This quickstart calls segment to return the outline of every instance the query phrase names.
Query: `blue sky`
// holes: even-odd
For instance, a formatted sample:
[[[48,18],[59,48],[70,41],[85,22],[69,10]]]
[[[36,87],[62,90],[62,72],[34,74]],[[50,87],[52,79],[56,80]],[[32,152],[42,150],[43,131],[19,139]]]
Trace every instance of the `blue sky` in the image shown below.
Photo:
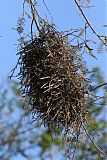
[[[9,74],[11,70],[15,65],[17,61],[16,51],[16,47],[18,47],[14,44],[17,44],[18,34],[12,28],[16,27],[16,23],[18,18],[22,13],[22,0],[15,0],[6,1],[8,0],[4,0],[0,2],[0,19],[1,23],[0,28],[0,35],[3,37],[0,37],[0,80],[4,82],[4,81]],[[48,7],[49,8],[54,19],[54,21],[58,29],[62,30],[66,30],[72,28],[80,27],[82,23],[81,24],[81,19],[83,22],[83,19],[77,14],[79,14],[79,10],[78,9],[72,0],[65,1],[59,0],[46,0]],[[95,8],[89,10],[87,15],[89,18],[92,24],[96,29],[99,33],[107,34],[106,30],[107,29],[101,26],[104,24],[106,24],[107,20],[106,14],[107,14],[106,10],[107,2],[106,0],[102,0],[96,1],[98,0],[92,0],[93,4],[95,4]],[[98,58],[98,60],[97,61],[89,57],[89,65],[100,65],[103,71],[105,71],[105,67],[107,67],[106,63],[107,53],[102,53],[104,54],[97,54]],[[40,4],[38,5],[40,12],[40,14],[43,15],[47,16],[47,14],[45,8]],[[96,40],[98,40],[97,37]]]
[[[0,35],[3,37],[0,37],[0,81],[1,83],[5,83],[7,76],[9,76],[10,72],[13,68],[17,62],[17,55],[16,57],[17,49],[17,39],[19,38],[17,33],[11,28],[15,28],[18,17],[20,17],[22,13],[22,0],[12,0],[8,1],[6,0],[2,0],[0,3],[0,23],[1,21],[0,30]],[[50,10],[53,17],[56,25],[59,30],[67,30],[73,28],[77,28],[81,27],[82,23],[81,22],[85,20],[79,16],[79,12],[80,13],[73,0],[66,0],[68,1],[60,0],[46,0],[47,5]],[[93,4],[95,4],[95,8],[92,9],[88,11],[87,15],[90,20],[92,24],[96,29],[98,33],[99,33],[107,34],[106,28],[101,27],[103,24],[107,24],[107,1],[105,0],[92,0]],[[87,58],[88,65],[93,66],[99,65],[101,68],[107,80],[106,67],[107,69],[107,52],[105,52],[101,54],[97,54],[98,59],[97,61],[93,59],[90,57]],[[44,16],[44,17],[48,16],[46,10],[43,6],[39,5],[38,8],[40,12],[40,14]],[[97,42],[97,40],[99,39],[95,38]]]

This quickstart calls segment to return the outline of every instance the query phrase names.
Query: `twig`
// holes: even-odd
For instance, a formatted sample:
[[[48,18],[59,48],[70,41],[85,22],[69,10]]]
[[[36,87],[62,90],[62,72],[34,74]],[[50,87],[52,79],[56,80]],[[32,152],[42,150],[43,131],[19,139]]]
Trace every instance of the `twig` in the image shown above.
[[[80,7],[85,8],[90,8],[94,7],[94,5],[90,6],[85,6],[81,5]]]
[[[89,90],[92,91],[93,91],[103,86],[107,85],[107,83],[104,83],[92,89]]]
[[[25,0],[24,0],[22,9],[23,13],[23,17],[24,17],[25,7]]]
[[[77,0],[74,0],[82,15],[85,20],[93,32],[98,38],[98,39],[102,41],[105,46],[107,46],[107,42],[106,44],[105,40],[104,40],[100,37],[106,37],[104,36],[99,35],[93,27],[88,19],[85,14],[81,7],[78,3]]]
[[[11,79],[13,76],[15,72],[15,71],[17,68],[19,64],[20,59],[18,59],[18,61],[15,67],[11,70],[11,75],[7,78]]]
[[[33,23],[34,21],[32,19],[31,26],[31,32],[32,42],[33,40]]]
[[[38,127],[33,127],[29,129],[24,131],[19,132],[19,135],[23,134],[32,130],[37,128]]]
[[[35,8],[33,3],[32,0],[29,0],[29,3],[30,5],[33,18],[33,22],[34,21],[39,32],[40,32],[40,29],[38,23],[36,19]]]
[[[45,2],[45,0],[43,0],[43,3],[47,10],[53,22],[53,18],[50,11]]]
[[[99,152],[100,153],[106,157],[107,159],[107,154],[102,151],[97,145],[92,138],[85,126],[83,124],[83,128],[90,140],[93,144],[95,147]]]

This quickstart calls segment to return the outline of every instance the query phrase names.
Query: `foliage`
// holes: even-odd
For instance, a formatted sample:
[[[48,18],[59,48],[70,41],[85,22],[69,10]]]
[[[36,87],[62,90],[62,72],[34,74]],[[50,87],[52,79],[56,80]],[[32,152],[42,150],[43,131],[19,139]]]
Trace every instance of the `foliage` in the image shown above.
[[[52,155],[53,157],[55,150],[57,153],[57,151],[54,146],[59,144],[59,142],[56,138],[52,139],[49,133],[49,129],[43,129],[43,128],[42,126],[41,128],[39,123],[32,125],[31,124],[32,119],[31,119],[27,113],[26,117],[24,111],[23,113],[22,105],[24,105],[20,99],[20,94],[18,88],[17,90],[18,84],[15,82],[11,82],[11,89],[9,92],[7,89],[3,89],[3,87],[0,88],[0,159],[7,160],[14,159],[18,158],[19,160],[22,156],[23,159],[32,160],[38,157],[42,160],[44,159],[44,153],[48,158],[52,159]],[[11,98],[11,92],[13,96]],[[24,120],[24,116],[25,118],[27,120]]]
[[[105,96],[105,91],[106,93],[107,86],[103,86],[105,87],[99,88],[95,91],[97,95],[100,94],[104,96],[105,97],[104,99],[99,96],[96,100],[93,101],[90,97],[90,99],[91,113],[92,117],[89,121],[88,119],[87,127],[89,125],[90,127],[89,132],[93,138],[95,142],[101,149],[102,150],[107,154],[107,140],[106,142],[107,136],[107,121],[106,117],[107,111],[106,104],[107,106],[107,100]],[[79,160],[95,159],[106,160],[106,157],[102,156],[96,149],[92,144],[86,137],[85,142],[86,143],[81,144],[79,148],[78,149],[76,159]],[[93,80],[93,84],[94,88],[103,83],[104,83],[104,80],[103,75],[98,67],[94,67],[93,70],[93,71],[90,76]]]
[[[0,89],[0,123],[0,159],[7,160],[14,159],[22,157],[25,159],[29,160],[38,159],[44,160],[53,159],[51,158],[56,159],[55,155],[61,153],[63,153],[65,147],[64,142],[65,144],[64,138],[62,142],[61,138],[61,134],[60,130],[53,130],[54,138],[52,138],[50,133],[49,128],[45,128],[40,126],[40,123],[34,122],[32,122],[32,120],[30,116],[26,110],[26,116],[22,108],[22,104],[24,107],[24,102],[20,101],[21,92],[20,94],[18,88],[19,85],[15,82],[11,82],[11,92],[13,92],[13,97],[9,98],[10,96],[7,90],[2,87]],[[93,116],[90,120],[89,119],[87,125],[91,126],[89,131],[92,136],[97,144],[101,149],[107,153],[106,147],[107,143],[106,138],[107,140],[107,130],[106,119],[105,114],[107,110],[106,107],[106,100],[102,99],[98,102],[97,101],[97,100],[93,103],[90,102],[91,107],[91,111]],[[94,159],[106,160],[105,156],[100,155],[98,151],[89,140],[87,136],[85,136],[85,140],[82,136],[82,135],[78,138],[80,138],[81,142],[77,148],[76,147],[76,152],[75,157],[77,160]],[[98,83],[101,84],[102,80],[104,83],[104,80],[99,69],[96,66],[93,70],[92,75],[94,79],[95,82],[100,82]],[[75,149],[76,142],[75,139],[69,139],[69,142],[71,146]],[[105,85],[102,90],[104,93],[106,89],[107,89]],[[56,136],[56,133],[58,135],[60,136]],[[98,91],[97,95],[100,92]],[[60,147],[60,151],[59,153],[59,149]],[[94,86],[95,88],[95,83]],[[91,98],[90,101],[92,100]],[[97,87],[97,83],[96,84]]]

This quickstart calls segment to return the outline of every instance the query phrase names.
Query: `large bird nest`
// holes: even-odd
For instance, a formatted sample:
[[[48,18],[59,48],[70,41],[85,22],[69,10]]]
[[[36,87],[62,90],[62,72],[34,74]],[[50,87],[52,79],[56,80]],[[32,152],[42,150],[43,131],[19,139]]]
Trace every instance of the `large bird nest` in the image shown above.
[[[70,129],[78,135],[79,135],[80,129],[85,120],[85,117],[87,113],[87,109],[85,93],[85,88],[84,90],[85,82],[85,78],[83,74],[83,65],[78,62],[77,48],[71,46],[67,39],[52,26],[43,25],[38,37],[33,40],[27,42],[25,46],[20,49],[19,53],[19,59],[20,71],[18,75],[21,82],[21,88],[23,95],[29,104],[30,110],[34,117],[37,115],[39,120],[40,118],[44,124],[44,125],[55,128],[63,128],[66,132]]]

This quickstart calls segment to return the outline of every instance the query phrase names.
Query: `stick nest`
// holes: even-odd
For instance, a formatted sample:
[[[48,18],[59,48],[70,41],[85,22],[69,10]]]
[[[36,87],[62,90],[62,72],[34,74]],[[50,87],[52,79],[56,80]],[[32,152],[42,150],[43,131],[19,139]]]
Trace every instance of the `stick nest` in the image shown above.
[[[54,26],[46,26],[46,25],[42,27],[38,37],[33,40],[28,42],[25,46],[21,48],[18,54],[20,55],[19,59],[20,71],[18,75],[22,85],[21,89],[23,93],[23,95],[27,100],[30,105],[30,111],[34,115],[38,115],[38,118],[41,119],[44,124],[51,127],[61,127],[68,132],[69,127],[76,131],[76,133],[80,131],[80,128],[85,119],[86,111],[86,100],[84,92],[85,79],[82,73],[83,66],[77,62],[77,52],[76,48],[71,46],[66,38],[62,34],[55,30]]]

